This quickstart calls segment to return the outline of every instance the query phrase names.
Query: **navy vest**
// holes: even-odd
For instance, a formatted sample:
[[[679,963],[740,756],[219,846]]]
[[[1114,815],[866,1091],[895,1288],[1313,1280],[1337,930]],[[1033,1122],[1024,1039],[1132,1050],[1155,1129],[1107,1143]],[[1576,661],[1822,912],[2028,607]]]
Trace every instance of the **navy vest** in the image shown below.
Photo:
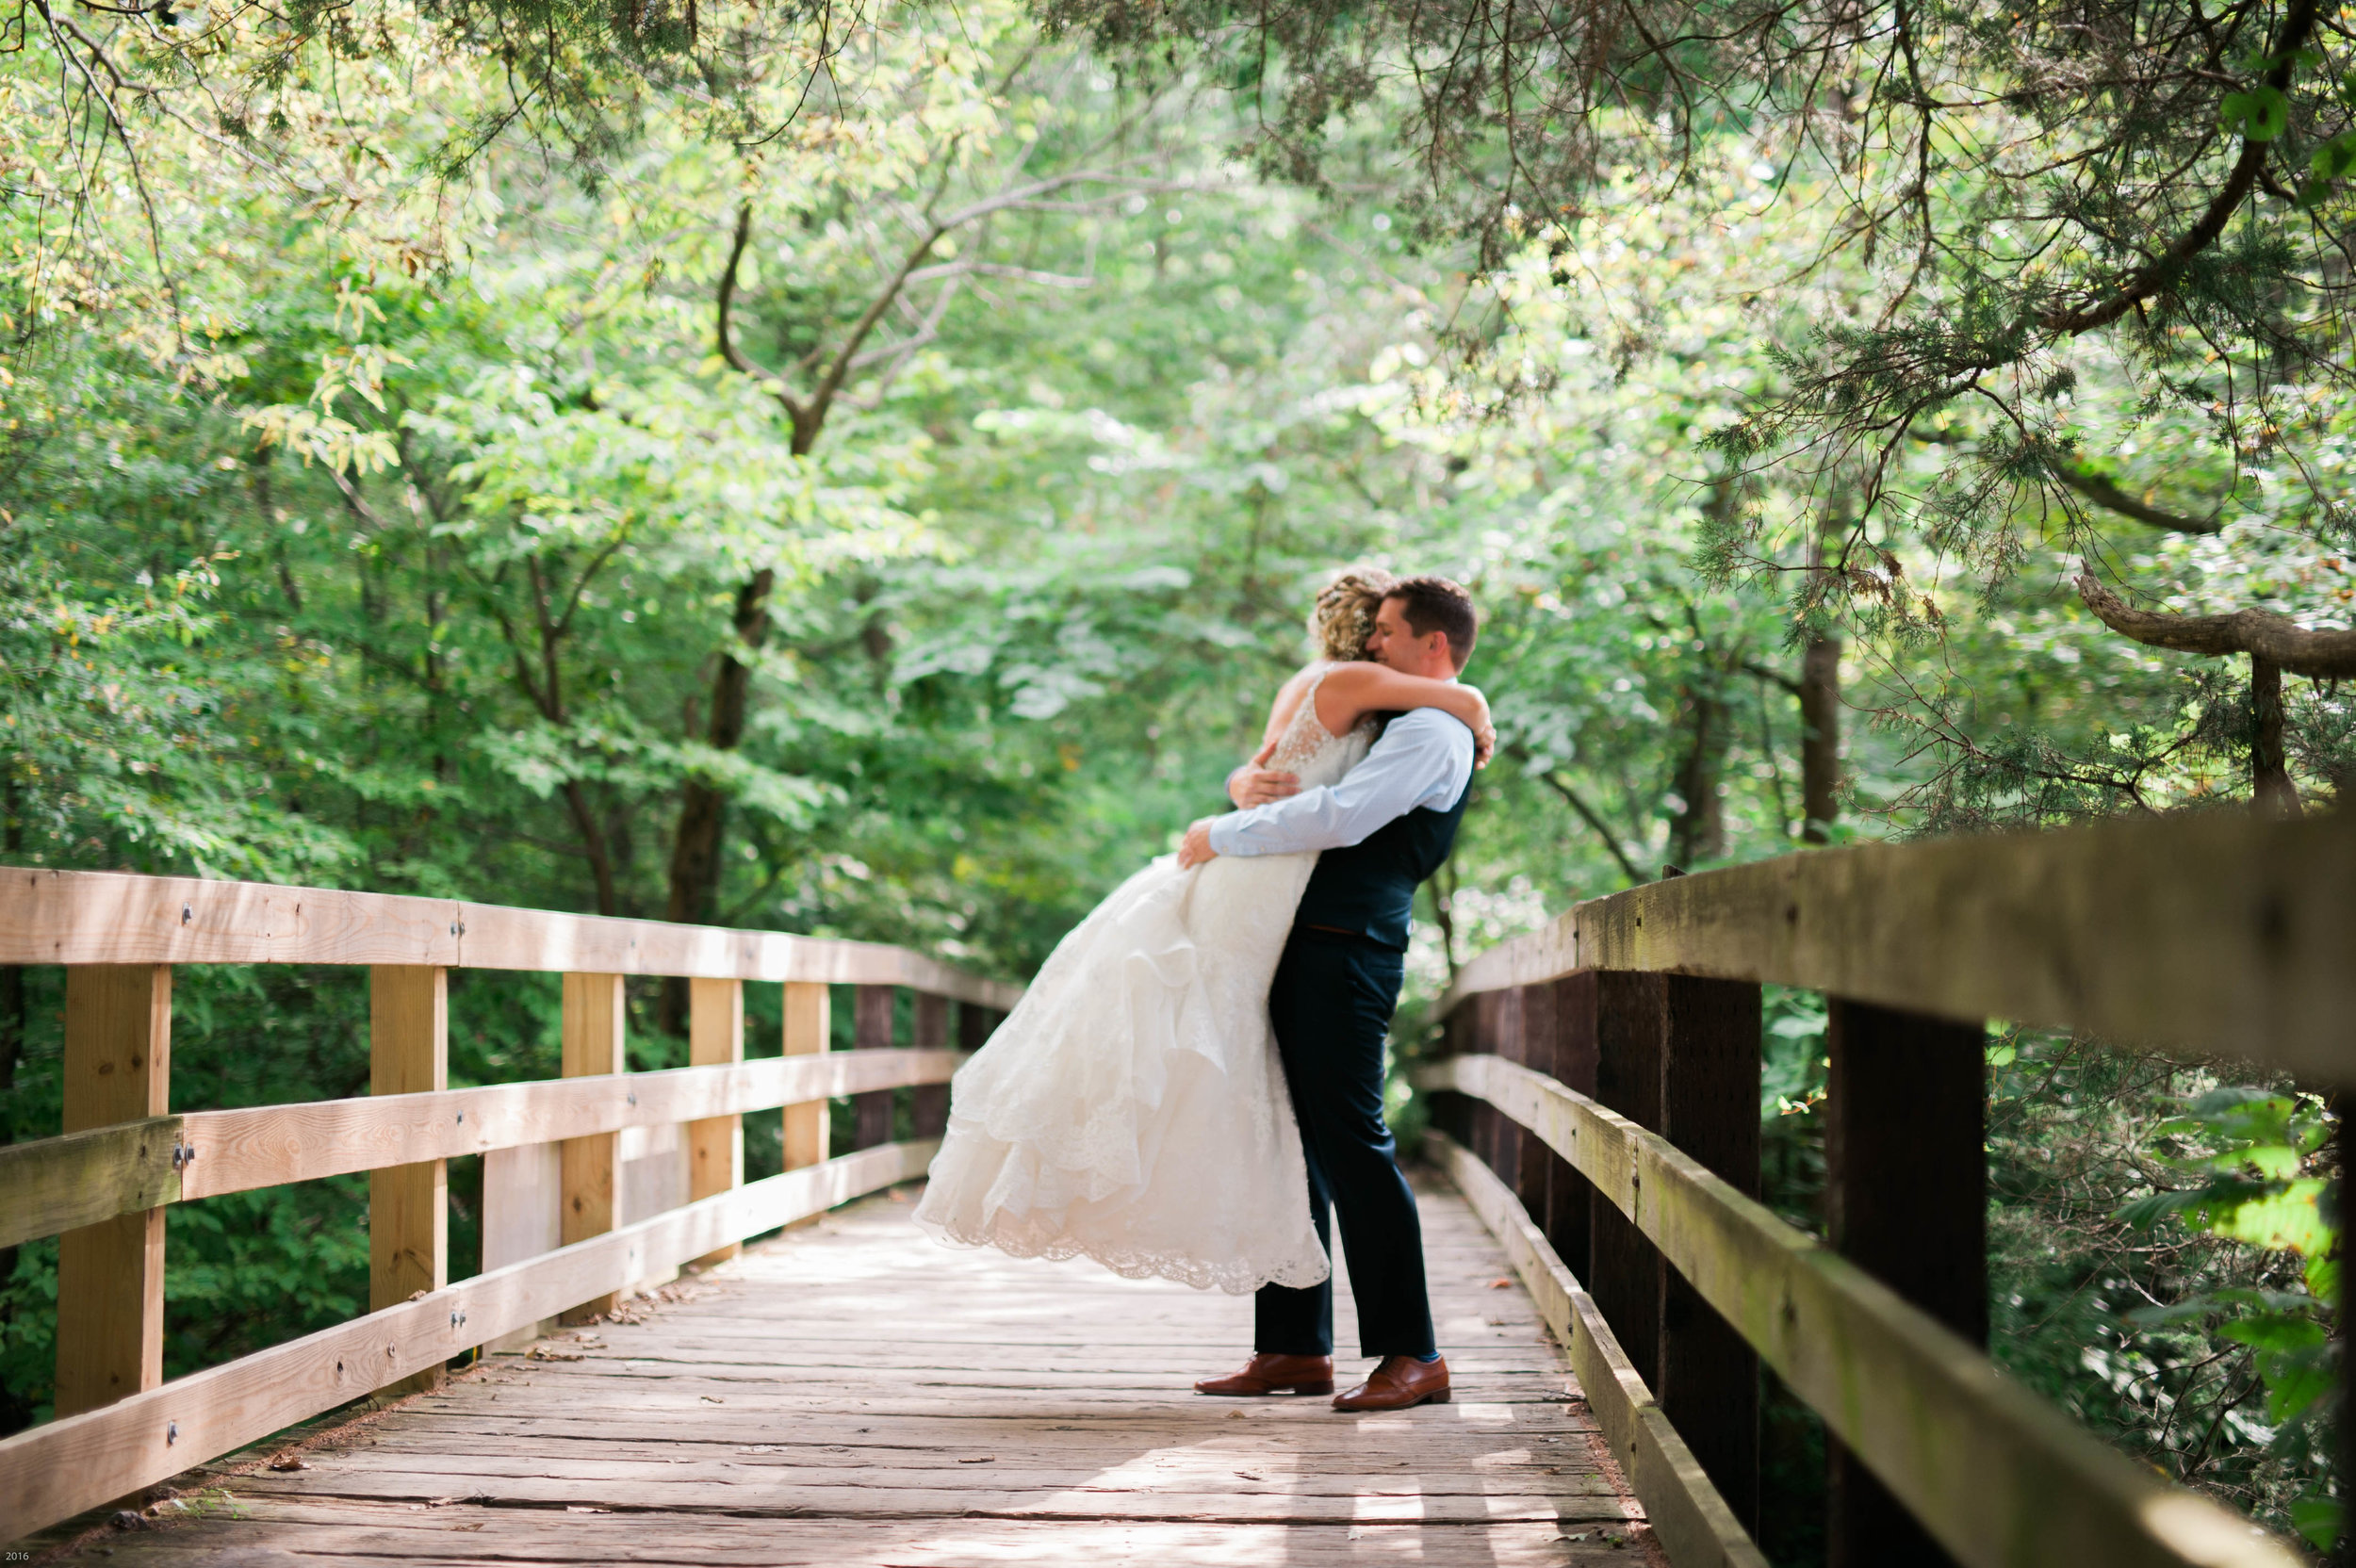
[[[1333,928],[1360,935],[1381,945],[1402,951],[1406,950],[1415,889],[1447,859],[1471,792],[1470,781],[1455,802],[1443,811],[1420,807],[1388,823],[1355,846],[1323,851],[1298,906],[1295,925]]]

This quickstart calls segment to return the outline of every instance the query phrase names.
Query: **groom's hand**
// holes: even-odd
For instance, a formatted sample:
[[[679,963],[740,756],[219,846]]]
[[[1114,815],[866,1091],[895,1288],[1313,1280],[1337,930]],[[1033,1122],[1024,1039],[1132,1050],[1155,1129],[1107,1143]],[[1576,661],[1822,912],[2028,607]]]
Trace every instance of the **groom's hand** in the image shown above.
[[[1214,818],[1197,820],[1189,828],[1184,838],[1178,853],[1178,864],[1184,870],[1217,858],[1218,852],[1210,845],[1209,830]]]
[[[1249,763],[1235,769],[1228,778],[1228,796],[1238,808],[1248,808],[1289,797],[1300,792],[1299,777],[1292,773],[1267,769]]]

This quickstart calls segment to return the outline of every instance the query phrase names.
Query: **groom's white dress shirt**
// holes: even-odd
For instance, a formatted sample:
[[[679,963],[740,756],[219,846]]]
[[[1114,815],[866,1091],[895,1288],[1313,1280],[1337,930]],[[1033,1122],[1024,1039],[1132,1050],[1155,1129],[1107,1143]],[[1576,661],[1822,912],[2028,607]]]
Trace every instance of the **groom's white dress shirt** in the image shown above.
[[[1230,813],[1214,820],[1207,831],[1211,848],[1219,854],[1247,857],[1324,850],[1356,845],[1386,824],[1420,807],[1443,810],[1453,805],[1467,786],[1474,768],[1475,742],[1469,727],[1439,709],[1412,710],[1392,720],[1366,758],[1335,785],[1317,787],[1279,801]]]

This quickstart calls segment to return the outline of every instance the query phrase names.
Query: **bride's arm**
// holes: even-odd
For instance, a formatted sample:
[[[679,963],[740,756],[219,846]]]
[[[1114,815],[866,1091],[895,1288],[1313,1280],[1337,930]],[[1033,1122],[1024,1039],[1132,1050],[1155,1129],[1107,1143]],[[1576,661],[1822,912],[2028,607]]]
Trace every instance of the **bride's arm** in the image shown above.
[[[1299,673],[1283,684],[1271,705],[1261,746],[1250,760],[1232,771],[1227,782],[1227,794],[1235,806],[1245,808],[1295,795],[1300,792],[1297,775],[1265,768],[1281,736],[1297,712],[1304,676]]]
[[[1496,743],[1486,697],[1474,686],[1409,675],[1369,661],[1338,665],[1328,672],[1317,694],[1317,718],[1330,733],[1342,734],[1367,713],[1402,711],[1423,708],[1437,708],[1461,721],[1475,734],[1479,762],[1485,763]]]

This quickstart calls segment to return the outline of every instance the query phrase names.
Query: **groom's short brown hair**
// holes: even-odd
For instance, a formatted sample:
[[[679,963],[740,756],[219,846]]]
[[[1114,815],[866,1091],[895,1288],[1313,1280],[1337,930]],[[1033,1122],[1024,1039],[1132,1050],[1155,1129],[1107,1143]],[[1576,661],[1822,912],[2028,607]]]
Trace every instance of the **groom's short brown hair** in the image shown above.
[[[1412,631],[1419,638],[1438,629],[1447,635],[1452,665],[1460,673],[1466,663],[1477,641],[1478,612],[1471,596],[1459,584],[1442,577],[1427,575],[1399,580],[1387,588],[1383,597],[1402,600],[1402,614]]]

